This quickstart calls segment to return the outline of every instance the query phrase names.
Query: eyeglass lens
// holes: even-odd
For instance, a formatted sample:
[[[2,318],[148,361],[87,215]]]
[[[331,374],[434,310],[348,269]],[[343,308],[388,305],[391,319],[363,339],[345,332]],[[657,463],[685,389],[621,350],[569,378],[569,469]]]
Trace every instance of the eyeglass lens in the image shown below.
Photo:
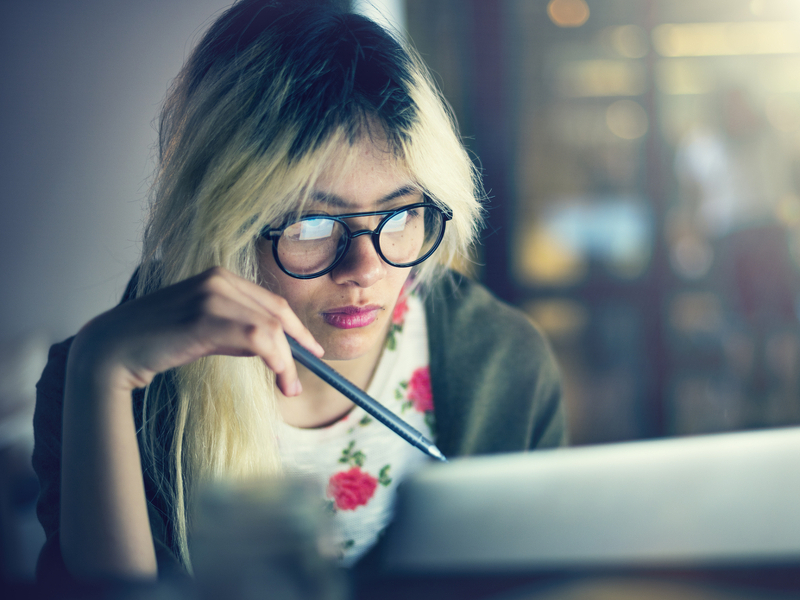
[[[347,246],[348,232],[342,222],[324,216],[304,218],[286,227],[278,241],[277,248],[278,259],[285,269],[297,275],[308,276],[324,271],[340,259]],[[441,212],[436,207],[413,207],[387,216],[377,224],[379,252],[386,261],[395,266],[411,266],[431,252],[439,241],[445,221]]]

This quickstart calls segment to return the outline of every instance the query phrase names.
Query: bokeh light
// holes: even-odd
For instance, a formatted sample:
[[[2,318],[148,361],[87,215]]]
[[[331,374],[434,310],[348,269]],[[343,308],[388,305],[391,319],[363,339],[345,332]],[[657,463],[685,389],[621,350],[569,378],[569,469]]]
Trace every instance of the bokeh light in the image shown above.
[[[560,27],[579,27],[587,21],[590,15],[590,10],[585,0],[550,0],[547,9],[547,13],[553,23]]]
[[[606,112],[606,122],[611,132],[622,139],[631,140],[639,138],[645,135],[648,130],[648,117],[643,107],[638,103],[632,100],[624,99],[615,102],[609,106]]]
[[[645,56],[649,50],[650,45],[647,34],[643,28],[633,24],[629,24],[612,28],[610,32],[610,40],[613,48],[622,56],[629,58],[640,58]]]

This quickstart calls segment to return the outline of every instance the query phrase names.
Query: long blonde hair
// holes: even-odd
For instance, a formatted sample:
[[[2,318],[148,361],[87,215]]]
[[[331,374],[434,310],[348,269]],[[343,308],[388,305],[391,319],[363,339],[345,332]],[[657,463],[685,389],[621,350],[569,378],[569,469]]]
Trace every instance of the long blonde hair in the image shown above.
[[[421,60],[408,46],[368,19],[319,2],[244,0],[233,5],[209,28],[174,82],[163,108],[160,124],[160,159],[135,295],[140,296],[218,266],[258,283],[257,234],[301,202],[326,164],[352,153],[357,142],[377,131],[428,196],[454,213],[436,255],[416,268],[415,282],[427,283],[470,248],[480,224],[482,191],[475,171],[459,139],[453,117]],[[281,468],[273,428],[277,418],[273,375],[258,358],[211,356],[158,376],[148,388],[142,410],[144,463],[157,487],[169,520],[172,547],[191,571],[187,540],[189,511],[197,483],[222,477],[242,478],[279,473]]]

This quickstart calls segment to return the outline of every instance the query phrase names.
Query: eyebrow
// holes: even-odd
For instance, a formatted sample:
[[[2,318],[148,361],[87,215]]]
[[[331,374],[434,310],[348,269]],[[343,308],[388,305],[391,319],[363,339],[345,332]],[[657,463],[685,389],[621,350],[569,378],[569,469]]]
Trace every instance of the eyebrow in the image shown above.
[[[351,208],[353,205],[338,195],[319,191],[314,191],[311,195],[311,200],[334,207],[341,208]],[[409,185],[401,187],[378,199],[377,205],[381,205],[389,203],[397,198],[409,195],[421,191],[420,187]]]

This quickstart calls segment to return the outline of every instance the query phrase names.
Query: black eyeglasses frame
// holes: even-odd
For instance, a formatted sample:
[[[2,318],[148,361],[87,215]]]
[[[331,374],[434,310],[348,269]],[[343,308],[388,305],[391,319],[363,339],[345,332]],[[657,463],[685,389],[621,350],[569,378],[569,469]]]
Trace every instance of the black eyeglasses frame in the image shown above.
[[[293,220],[280,228],[266,228],[260,232],[260,237],[272,241],[272,252],[277,265],[285,274],[298,279],[312,279],[323,276],[335,269],[348,253],[352,240],[360,235],[370,234],[373,246],[379,257],[385,262],[391,266],[399,268],[410,268],[423,262],[432,255],[439,246],[444,236],[447,222],[451,220],[453,215],[449,208],[440,206],[428,200],[387,210],[333,215],[323,214],[309,214]],[[322,217],[330,219],[340,223],[344,228],[344,236],[345,240],[343,248],[327,268],[319,272],[305,275],[294,273],[285,268],[278,255],[278,241],[287,227],[301,221],[314,219]],[[387,259],[381,251],[379,241],[380,234],[385,224],[395,215],[416,208],[435,209],[441,213],[443,220],[438,236],[428,252],[411,263],[398,264]],[[353,232],[347,224],[345,219],[375,216],[385,215],[378,225],[374,230],[363,229]]]

